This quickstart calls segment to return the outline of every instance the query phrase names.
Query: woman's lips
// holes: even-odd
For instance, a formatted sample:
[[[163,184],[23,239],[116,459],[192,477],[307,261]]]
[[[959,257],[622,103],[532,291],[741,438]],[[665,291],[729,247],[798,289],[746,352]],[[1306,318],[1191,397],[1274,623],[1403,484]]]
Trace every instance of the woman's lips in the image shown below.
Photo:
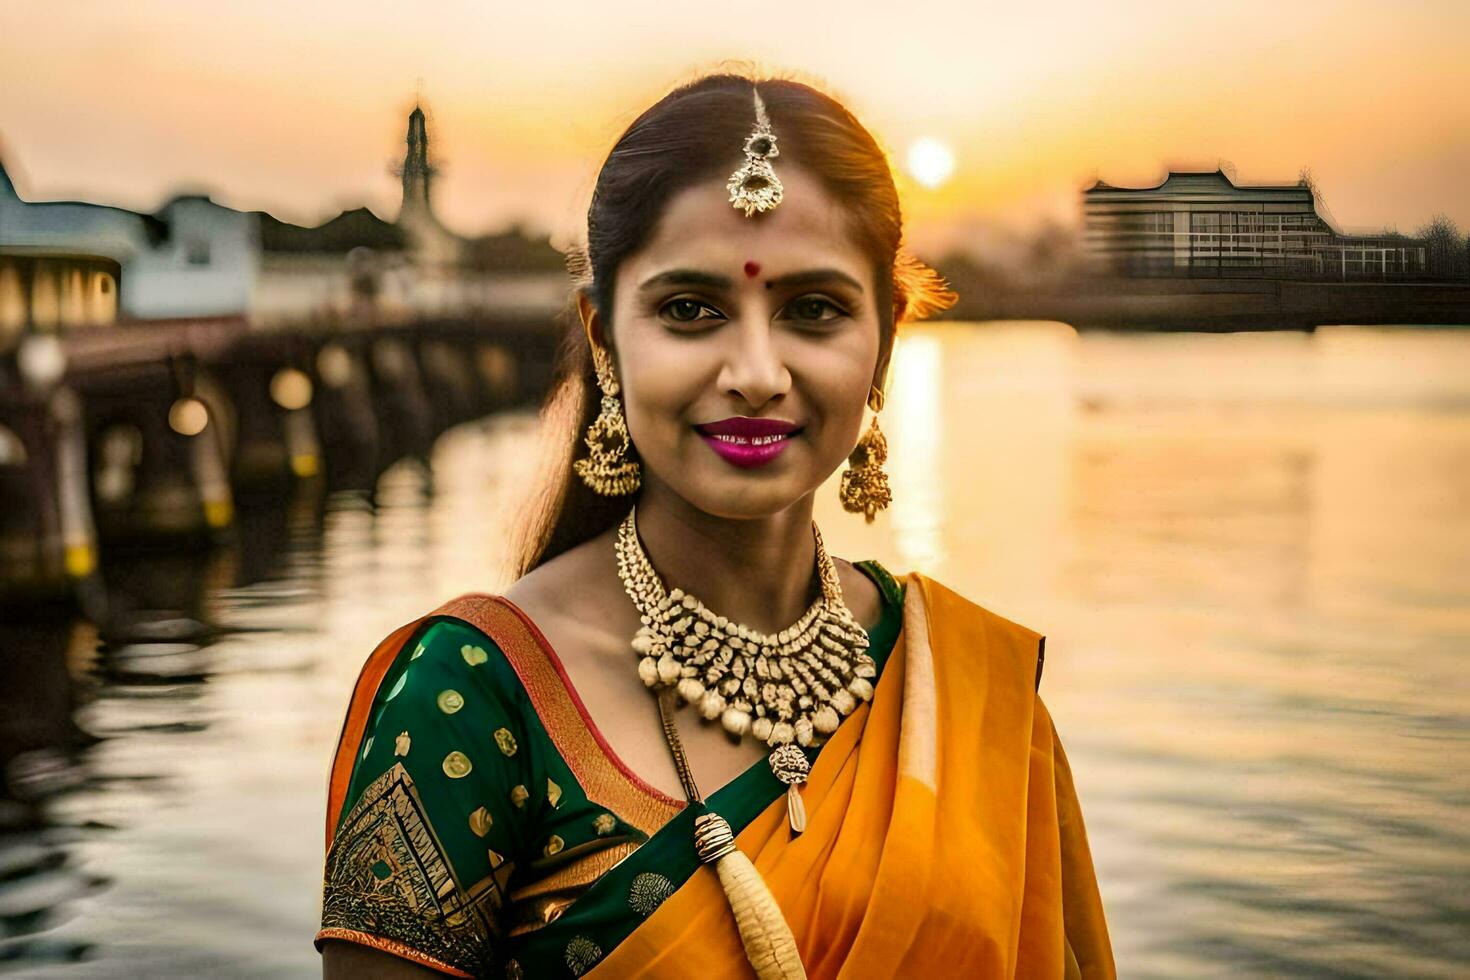
[[[714,452],[733,465],[745,468],[761,466],[775,459],[802,429],[798,428],[784,434],[755,436],[719,435],[702,431],[696,426],[696,431]]]

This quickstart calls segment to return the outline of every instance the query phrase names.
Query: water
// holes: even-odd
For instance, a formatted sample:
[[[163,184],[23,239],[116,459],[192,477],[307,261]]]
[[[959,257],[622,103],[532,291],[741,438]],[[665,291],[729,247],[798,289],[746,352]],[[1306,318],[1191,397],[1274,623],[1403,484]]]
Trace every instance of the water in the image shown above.
[[[896,356],[892,392],[881,421],[890,441],[894,507],[871,528],[839,509],[834,485],[821,492],[818,519],[835,554],[923,570],[985,606],[1048,635],[1044,694],[1074,766],[1121,974],[1132,977],[1299,976],[1461,976],[1470,974],[1469,698],[1464,660],[1470,641],[1470,332],[1329,328],[1312,335],[1079,335],[1057,324],[939,325],[908,330]],[[44,752],[31,758],[37,784],[77,783],[47,802],[48,830],[10,837],[0,849],[0,953],[24,976],[315,976],[325,770],[356,670],[379,637],[457,593],[502,588],[501,550],[513,489],[527,477],[535,417],[522,413],[459,428],[438,442],[429,479],[411,462],[385,475],[376,514],[355,498],[298,499],[287,512],[253,516],[245,549],[128,570],[139,622],[174,618],[173,634],[97,650],[96,631],[83,624],[34,640],[36,663],[66,665],[77,726],[100,739],[72,769]],[[219,627],[219,634],[193,638],[189,619]]]

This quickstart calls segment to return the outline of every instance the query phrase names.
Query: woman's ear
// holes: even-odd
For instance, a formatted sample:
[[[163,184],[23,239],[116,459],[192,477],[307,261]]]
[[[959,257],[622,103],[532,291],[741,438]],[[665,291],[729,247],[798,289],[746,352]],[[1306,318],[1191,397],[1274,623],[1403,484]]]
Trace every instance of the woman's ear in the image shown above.
[[[576,293],[576,300],[578,312],[585,333],[592,347],[606,347],[605,338],[600,314],[588,291],[580,288]]]
[[[886,396],[887,392],[887,380],[893,353],[897,340],[897,327],[895,322],[895,327],[886,348],[880,348],[878,361],[876,365],[872,385]]]
[[[909,299],[904,282],[895,277],[892,293],[893,297],[893,320],[896,325],[904,320],[908,310]]]

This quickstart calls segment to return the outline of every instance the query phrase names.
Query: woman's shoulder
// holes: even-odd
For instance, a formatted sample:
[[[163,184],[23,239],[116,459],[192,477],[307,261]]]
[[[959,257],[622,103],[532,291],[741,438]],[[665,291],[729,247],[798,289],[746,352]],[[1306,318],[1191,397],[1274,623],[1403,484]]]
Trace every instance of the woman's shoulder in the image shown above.
[[[522,677],[539,652],[538,642],[514,610],[492,594],[468,593],[449,600],[384,637],[364,661],[350,697],[343,733],[344,744],[355,738],[371,741],[392,716],[408,713],[424,718],[453,715],[468,707],[471,714],[493,708],[497,714],[518,721],[534,710]]]
[[[915,585],[923,592],[926,606],[931,618],[942,617],[984,627],[987,631],[1015,633],[1030,640],[1041,637],[1041,632],[1012,619],[965,593],[923,572],[915,570],[900,576],[901,580],[910,585]]]
[[[547,846],[546,835],[571,780],[533,712],[529,697],[506,653],[510,634],[485,617],[502,615],[493,595],[463,595],[388,635],[365,667],[333,759],[327,810],[327,845],[322,924],[316,940],[347,939],[470,975],[484,974],[503,929],[500,913],[519,868],[528,868]]]
[[[877,559],[864,559],[851,564],[869,576],[878,588],[883,601],[890,605],[902,605],[905,584]]]
[[[518,673],[496,631],[444,610],[458,604],[479,606],[478,597],[460,597],[387,637],[363,667],[344,731],[344,747],[357,740],[362,746],[354,752],[354,785],[360,786],[371,754],[392,742],[392,754],[380,760],[385,764],[406,755],[418,733],[432,730],[441,733],[468,718],[497,718],[491,732],[503,727],[513,737],[523,735],[529,702]],[[503,745],[509,736],[496,735]]]
[[[520,626],[513,610],[505,606],[495,594],[467,593],[448,600],[384,639],[363,670],[370,670],[374,658],[392,658],[379,686],[400,682],[412,666],[421,672],[471,669],[476,673],[497,674],[500,667],[511,667],[509,651],[514,648],[514,635]]]
[[[1008,617],[924,573],[913,571],[902,576],[908,587],[919,589],[923,597],[922,607],[933,639],[955,641],[977,651],[987,659],[1011,663],[1031,681],[1033,689],[1039,688],[1045,655],[1045,634]]]
[[[465,603],[468,598],[462,596],[425,617],[420,626],[398,657],[403,667],[409,667],[419,660],[424,668],[446,669],[457,672],[468,669],[472,676],[483,673],[495,675],[500,668],[510,666],[505,647],[495,634],[505,635],[486,622],[479,596],[474,597],[475,610],[443,611]]]

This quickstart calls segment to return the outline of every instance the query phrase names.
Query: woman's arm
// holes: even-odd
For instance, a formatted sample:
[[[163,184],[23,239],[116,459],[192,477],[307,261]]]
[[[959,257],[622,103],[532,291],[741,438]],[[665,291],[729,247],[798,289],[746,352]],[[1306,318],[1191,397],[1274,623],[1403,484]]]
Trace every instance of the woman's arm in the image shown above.
[[[528,786],[548,785],[546,776],[533,770],[531,739],[517,696],[522,693],[517,676],[492,639],[468,624],[447,618],[402,641],[393,666],[379,678],[370,720],[345,733],[334,760],[356,761],[326,854],[320,927],[314,939],[324,958],[324,976],[473,976],[493,971],[504,939],[499,918],[511,869],[517,865],[536,806],[528,806]]]
[[[341,940],[324,940],[322,948],[323,980],[410,980],[427,977],[442,977],[443,974],[405,959],[358,943]]]

